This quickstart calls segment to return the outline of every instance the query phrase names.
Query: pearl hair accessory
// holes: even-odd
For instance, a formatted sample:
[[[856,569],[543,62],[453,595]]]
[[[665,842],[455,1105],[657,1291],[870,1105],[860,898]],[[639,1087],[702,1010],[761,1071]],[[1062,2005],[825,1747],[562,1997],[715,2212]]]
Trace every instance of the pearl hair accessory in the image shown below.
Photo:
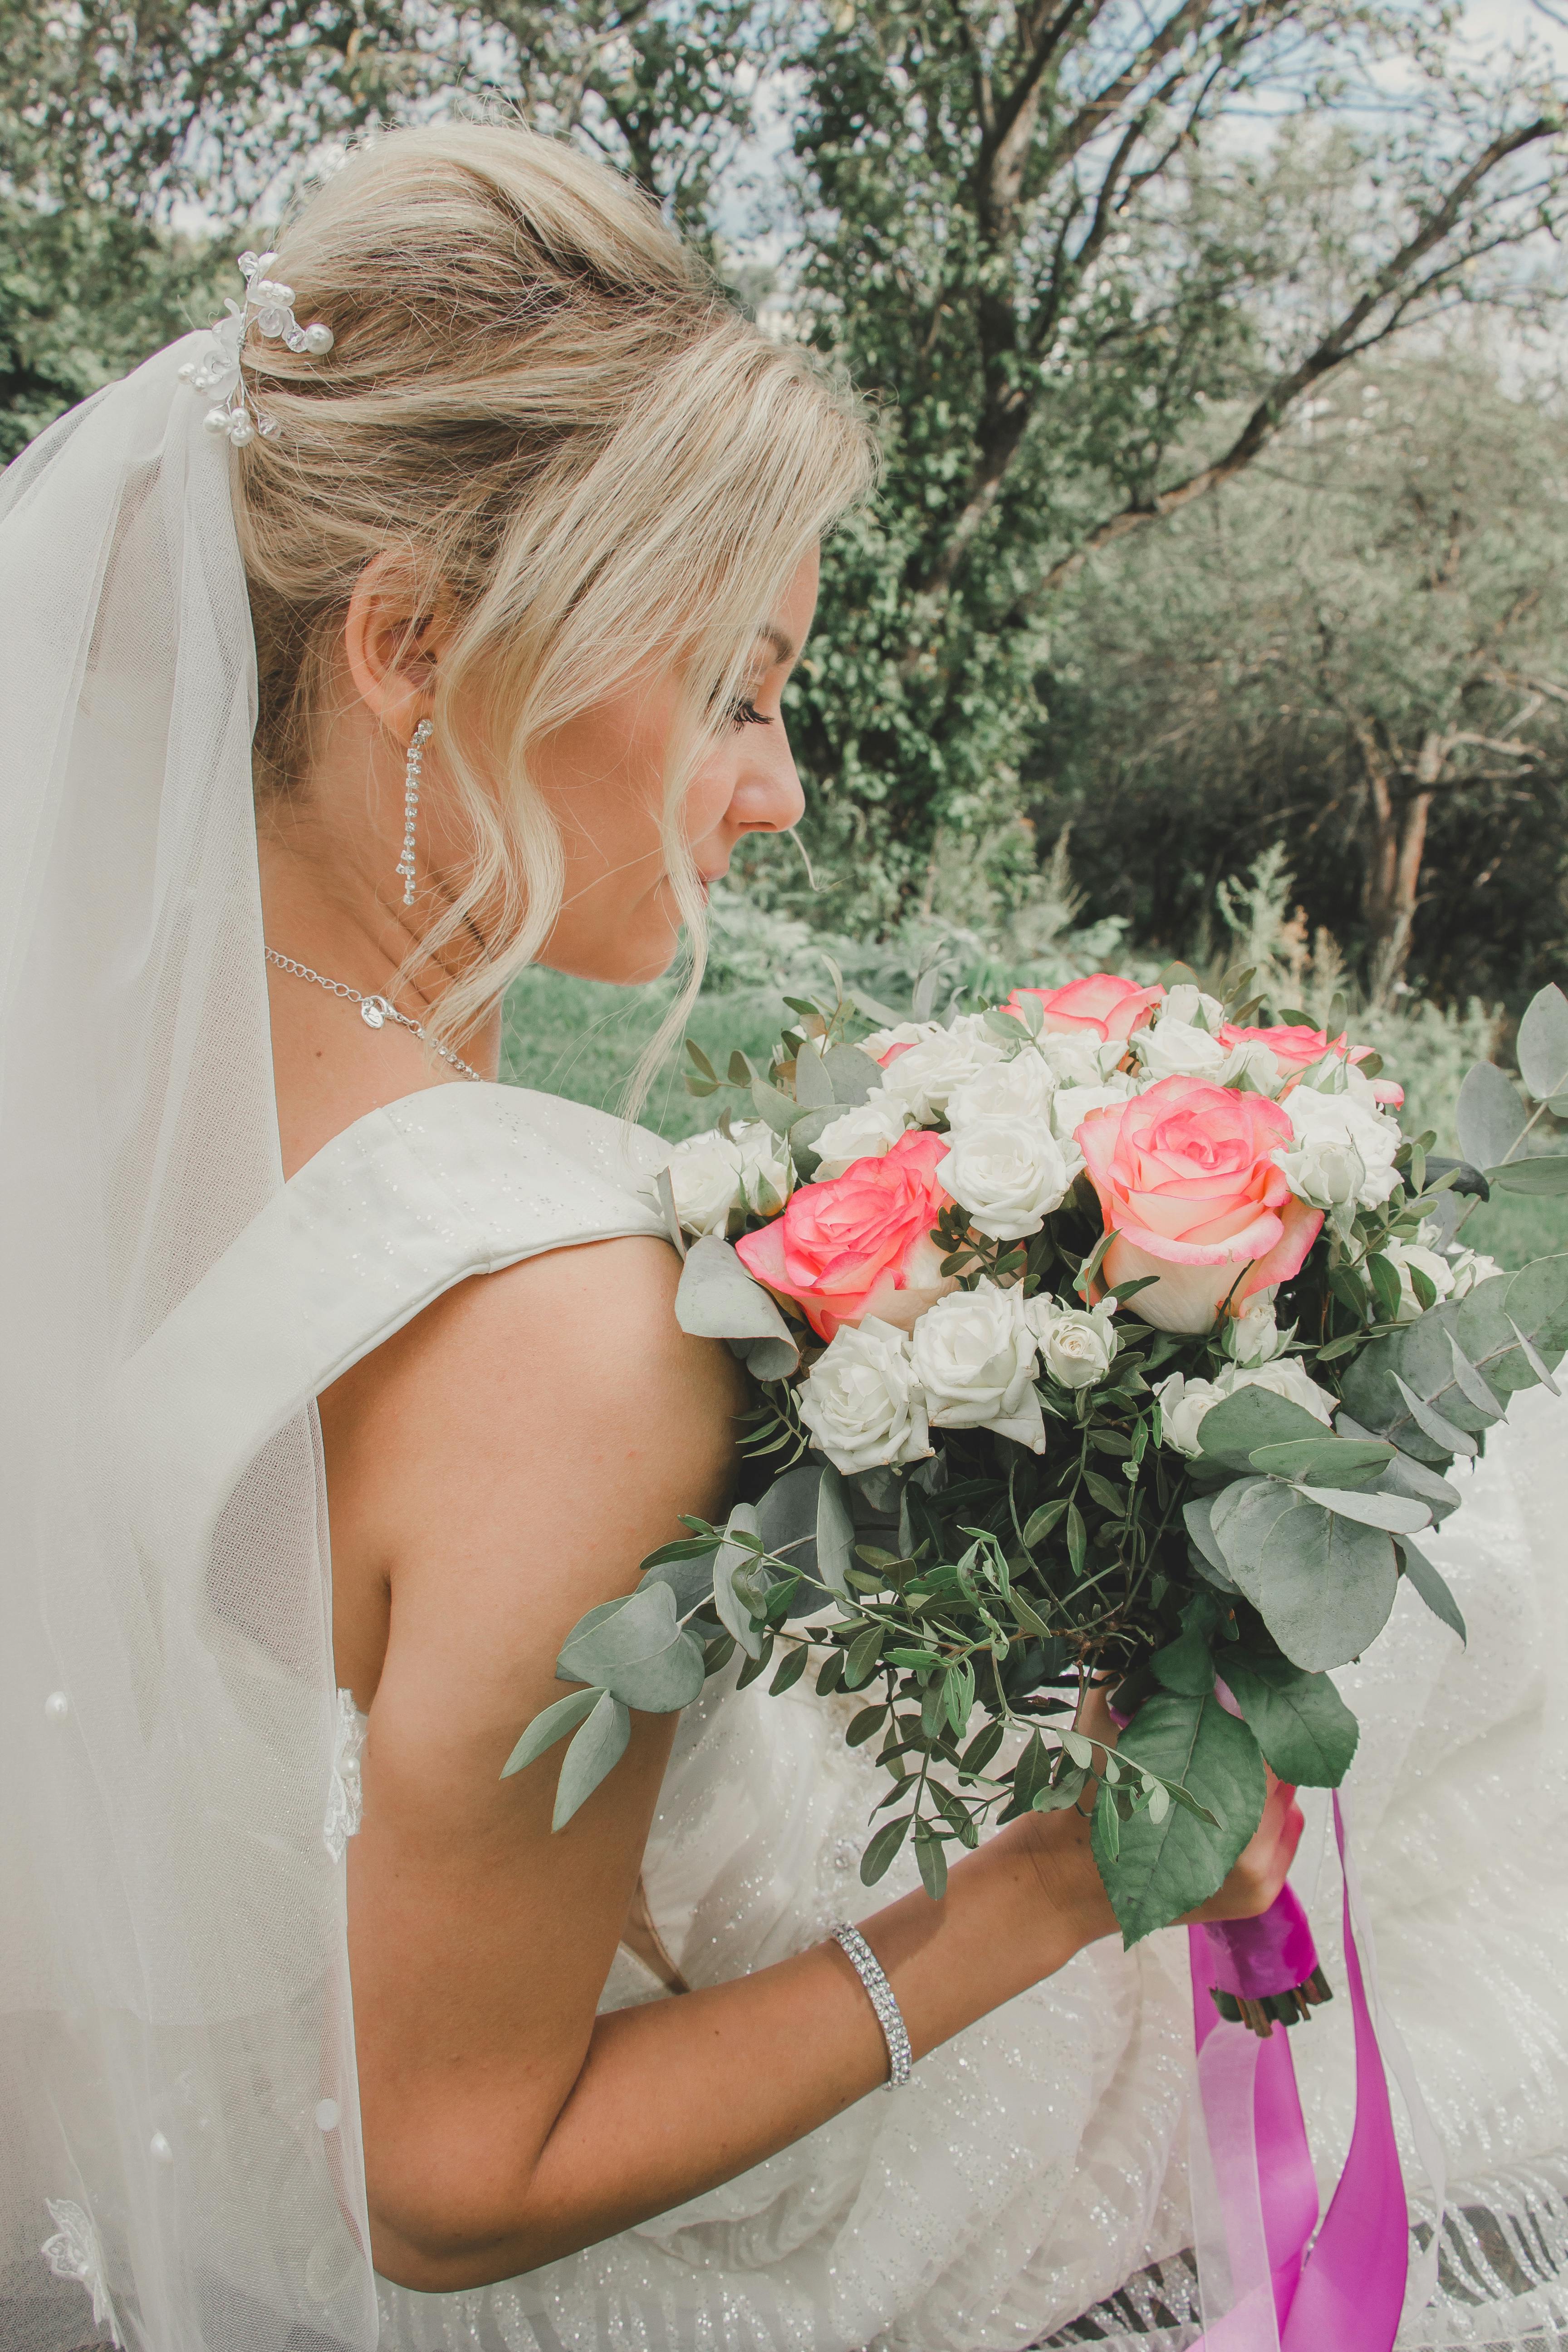
[[[266,275],[279,257],[275,252],[244,252],[237,264],[246,281],[245,302],[225,301],[228,316],[213,329],[211,352],[199,362],[188,362],[178,370],[181,379],[198,394],[220,395],[203,420],[208,432],[242,448],[258,435],[270,438],[278,431],[277,420],[266,415],[247,389],[242,366],[244,340],[253,322],[261,338],[282,341],[289,351],[320,358],[331,351],[334,340],[331,329],[320,321],[301,327],[294,317],[294,289]]]
[[[395,870],[404,883],[403,905],[412,907],[415,903],[416,861],[415,857],[416,830],[423,748],[434,730],[429,719],[421,719],[416,727],[406,756],[405,803],[405,832],[401,856]]]

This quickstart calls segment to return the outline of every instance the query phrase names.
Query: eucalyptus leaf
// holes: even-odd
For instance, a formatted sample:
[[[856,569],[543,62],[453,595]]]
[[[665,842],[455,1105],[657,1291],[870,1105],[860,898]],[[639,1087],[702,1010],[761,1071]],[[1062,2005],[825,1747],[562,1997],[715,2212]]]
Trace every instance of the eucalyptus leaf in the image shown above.
[[[1205,1412],[1198,1429],[1201,1456],[1241,1472],[1256,1466],[1252,1459],[1255,1449],[1302,1442],[1321,1444],[1327,1433],[1321,1423],[1308,1410],[1256,1384],[1241,1388]]]
[[[1250,1457],[1252,1467],[1262,1473],[1299,1480],[1328,1479],[1340,1486],[1372,1482],[1389,1465],[1394,1449],[1385,1441],[1374,1439],[1353,1441],[1320,1428],[1318,1435],[1255,1447]]]
[[[1384,1493],[1361,1493],[1324,1488],[1303,1483],[1299,1491],[1314,1502],[1342,1517],[1395,1534],[1415,1533],[1431,1525],[1432,1514],[1428,1504],[1406,1496]]]
[[[796,1102],[808,1110],[832,1109],[835,1099],[832,1078],[826,1068],[819,1041],[809,1038],[797,1053],[795,1068],[795,1090]]]
[[[713,1603],[721,1623],[751,1659],[761,1657],[766,1629],[735,1589],[736,1573],[752,1568],[757,1556],[752,1548],[728,1539],[720,1549],[714,1559],[712,1577]],[[760,1535],[758,1514],[752,1506],[742,1504],[731,1509],[726,1530],[727,1535]]]
[[[1486,1172],[1492,1188],[1532,1196],[1555,1195],[1568,1190],[1568,1155],[1542,1155],[1526,1156],[1506,1165],[1489,1167]]]
[[[865,1101],[871,1092],[882,1083],[883,1073],[879,1064],[858,1046],[840,1044],[829,1047],[823,1057],[823,1065],[832,1085],[834,1102],[841,1108],[855,1107]]]
[[[1258,1743],[1248,1727],[1226,1712],[1212,1691],[1201,1697],[1158,1692],[1142,1704],[1120,1742],[1118,1752],[1172,1783],[1215,1818],[1210,1822],[1179,1802],[1158,1822],[1145,1808],[1121,1825],[1118,1854],[1110,1856],[1098,1811],[1092,1834],[1096,1859],[1128,1948],[1215,1893],[1258,1824],[1267,1784]]]
[[[1535,994],[1521,1019],[1515,1046],[1521,1073],[1532,1097],[1539,1102],[1555,1097],[1568,1087],[1568,999],[1559,986],[1549,983]]]
[[[1438,1570],[1417,1547],[1406,1541],[1401,1544],[1405,1574],[1415,1591],[1432,1612],[1457,1633],[1462,1642],[1468,1642],[1468,1631],[1463,1614],[1449,1587]]]
[[[693,1241],[687,1256],[675,1297],[675,1315],[682,1329],[693,1336],[739,1340],[771,1340],[780,1343],[787,1357],[786,1370],[793,1370],[799,1360],[799,1349],[785,1319],[767,1290],[752,1277],[731,1244],[712,1234]]]
[[[510,1755],[500,1777],[510,1777],[528,1766],[557,1740],[575,1727],[597,1703],[601,1694],[592,1686],[579,1689],[552,1703],[533,1718]]]
[[[1263,1476],[1250,1476],[1227,1486],[1212,1503],[1211,1527],[1231,1576],[1254,1605],[1261,1605],[1265,1557],[1275,1528],[1282,1517],[1300,1507],[1300,1496],[1289,1483]]]
[[[649,1713],[677,1712],[697,1696],[705,1678],[701,1643],[678,1623],[674,1595],[667,1582],[650,1581],[622,1600],[590,1613],[570,1634],[556,1662],[560,1679],[595,1684],[632,1707]]]
[[[1353,1758],[1359,1736],[1356,1719],[1326,1673],[1307,1673],[1287,1660],[1231,1647],[1224,1656],[1224,1679],[1271,1768],[1279,1778],[1297,1785],[1331,1787],[1340,1785]]]
[[[1298,1495],[1294,1507],[1280,1514],[1271,1526],[1256,1582],[1255,1604],[1279,1649],[1299,1666],[1314,1671],[1345,1664],[1369,1646],[1388,1619],[1397,1590],[1397,1566],[1390,1536]]]
[[[1414,1391],[1400,1375],[1395,1374],[1395,1384],[1415,1425],[1429,1443],[1445,1454],[1473,1457],[1479,1451],[1475,1439],[1468,1431],[1462,1430]]]
[[[1462,1083],[1455,1108],[1455,1126],[1463,1157],[1476,1167],[1489,1171],[1507,1159],[1526,1125],[1528,1113],[1516,1087],[1501,1070],[1488,1061],[1474,1065]]]
[[[552,1831],[560,1831],[605,1780],[626,1750],[631,1727],[628,1707],[605,1689],[575,1734],[563,1760],[552,1822]]]

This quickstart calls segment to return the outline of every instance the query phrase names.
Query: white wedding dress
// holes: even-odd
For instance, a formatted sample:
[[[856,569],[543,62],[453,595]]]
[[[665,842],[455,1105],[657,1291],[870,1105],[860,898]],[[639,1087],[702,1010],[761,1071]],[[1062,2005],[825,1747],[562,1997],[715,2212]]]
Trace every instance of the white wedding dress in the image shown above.
[[[721,2188],[572,2258],[485,2290],[429,2297],[380,2284],[381,2345],[392,2352],[963,2352],[1091,2340],[1171,2352],[1196,2338],[1184,2154],[1192,2029],[1184,1935],[1166,1932],[1126,1954],[1106,1942],[923,2061],[898,2095],[871,2095],[807,2138]],[[1366,1664],[1342,1677],[1364,1727],[1352,1787],[1360,1864],[1377,1942],[1383,2010],[1402,2030],[1447,2149],[1450,2186],[1439,2294],[1424,2313],[1407,2312],[1402,2347],[1471,2344],[1542,2352],[1568,2326],[1568,1652],[1562,1567],[1568,1515],[1564,1408],[1527,1397],[1471,1479],[1468,1502],[1435,1546],[1472,1628],[1468,1652],[1408,1594]],[[662,1226],[640,1189],[661,1148],[602,1114],[520,1088],[448,1085],[362,1118],[294,1176],[155,1335],[134,1369],[164,1481],[170,1426],[189,1427],[182,1510],[200,1489],[209,1512],[292,1407],[299,1367],[268,1336],[306,1321],[317,1391],[453,1283],[549,1249]],[[801,1948],[910,1883],[911,1864],[870,1896],[858,1878],[876,1768],[842,1744],[844,1701],[733,1690],[731,1673],[712,1683],[682,1720],[645,1864],[644,1885],[658,1938],[689,1985],[723,1981]],[[1339,2001],[1293,2035],[1315,2147],[1326,2165],[1343,2148],[1351,2102],[1348,2002]],[[1332,1980],[1341,1982],[1338,1878],[1316,1804],[1298,1868]],[[339,1846],[358,1822],[361,1725],[345,1706],[328,1839]],[[623,1948],[602,2006],[672,1997],[651,1969]],[[366,1801],[374,1804],[374,1711],[364,1764]]]

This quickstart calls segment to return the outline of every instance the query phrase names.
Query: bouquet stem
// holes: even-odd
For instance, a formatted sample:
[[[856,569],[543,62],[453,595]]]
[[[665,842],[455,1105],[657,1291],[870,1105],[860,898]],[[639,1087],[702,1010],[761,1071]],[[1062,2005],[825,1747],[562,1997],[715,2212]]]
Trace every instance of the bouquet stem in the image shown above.
[[[1266,1911],[1255,1918],[1202,1924],[1201,1933],[1206,1945],[1208,1990],[1217,2012],[1226,2021],[1243,2023],[1262,2039],[1268,2039],[1276,2021],[1289,2027],[1310,2017],[1312,2009],[1333,1997],[1319,1963],[1307,1914],[1288,1884]]]

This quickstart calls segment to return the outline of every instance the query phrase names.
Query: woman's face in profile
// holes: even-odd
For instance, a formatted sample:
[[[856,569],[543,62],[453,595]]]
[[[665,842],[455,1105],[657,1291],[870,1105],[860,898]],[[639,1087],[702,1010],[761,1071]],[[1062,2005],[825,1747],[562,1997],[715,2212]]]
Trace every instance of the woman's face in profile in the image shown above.
[[[675,952],[680,919],[661,838],[663,782],[677,700],[675,679],[658,675],[584,712],[554,738],[540,761],[541,783],[560,827],[565,860],[563,903],[540,961],[574,975],[626,984],[648,981],[667,969]],[[750,667],[722,739],[708,752],[689,790],[682,812],[683,829],[704,888],[727,871],[735,844],[746,833],[787,831],[799,821],[805,803],[781,709],[782,693],[810,627],[816,600],[818,563],[815,551],[803,563],[754,640]]]

